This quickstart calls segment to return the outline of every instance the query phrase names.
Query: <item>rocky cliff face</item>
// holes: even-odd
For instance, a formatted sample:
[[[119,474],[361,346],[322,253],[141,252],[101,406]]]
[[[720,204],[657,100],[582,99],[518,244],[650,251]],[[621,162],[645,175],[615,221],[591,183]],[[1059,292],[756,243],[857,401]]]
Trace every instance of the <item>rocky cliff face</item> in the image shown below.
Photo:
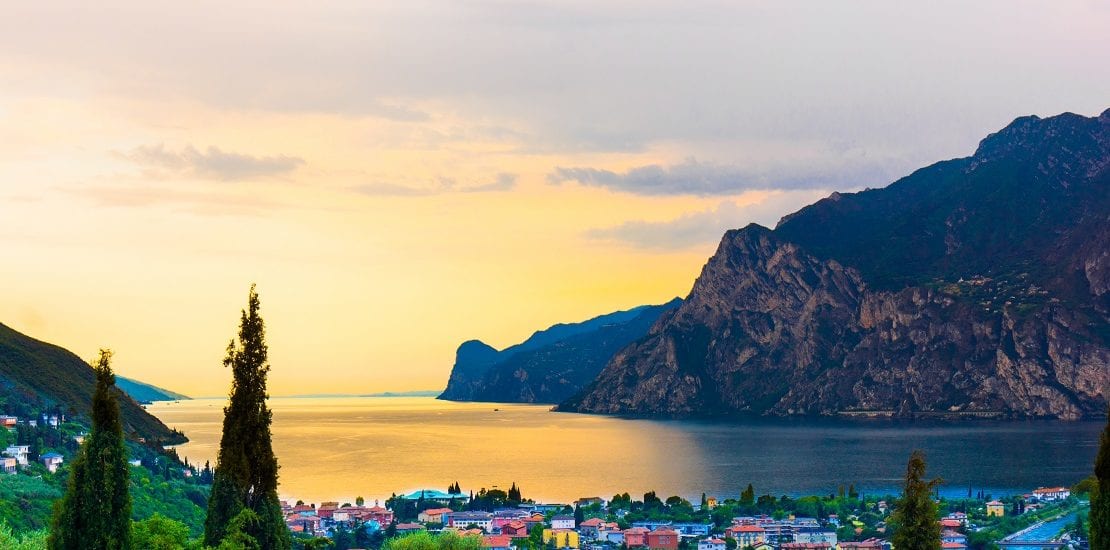
[[[647,415],[880,413],[907,416],[959,414],[1075,418],[1105,414],[1110,383],[1110,321],[1108,317],[1110,193],[1110,113],[1095,118],[1066,115],[1045,119],[1026,117],[984,140],[974,157],[947,161],[922,170],[884,189],[833,196],[784,219],[774,231],[755,225],[727,233],[682,306],[656,323],[647,336],[619,352],[586,390],[560,405],[560,410]]]
[[[573,395],[594,379],[614,354],[629,343],[644,336],[655,321],[663,314],[676,308],[681,301],[677,298],[665,304],[641,307],[600,316],[580,323],[560,324],[535,333],[526,341],[499,351],[477,340],[466,341],[459,347],[448,385],[439,399],[466,401],[557,403]]]

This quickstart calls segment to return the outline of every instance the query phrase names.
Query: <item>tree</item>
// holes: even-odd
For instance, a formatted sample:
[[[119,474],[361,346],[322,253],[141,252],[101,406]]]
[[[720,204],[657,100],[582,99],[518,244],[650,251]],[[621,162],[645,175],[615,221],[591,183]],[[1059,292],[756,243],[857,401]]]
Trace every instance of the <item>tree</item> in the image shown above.
[[[263,321],[259,314],[259,298],[252,284],[248,298],[248,308],[241,313],[238,343],[234,338],[228,345],[224,366],[231,368],[233,377],[228,405],[224,409],[225,414],[222,437],[211,491],[205,528],[205,545],[218,546],[231,531],[230,523],[245,510],[254,513],[240,524],[241,534],[267,549],[289,549],[292,544],[289,532],[283,521],[277,494],[278,463],[272,449],[271,430],[272,414],[267,405],[266,377],[270,368]]]
[[[363,506],[365,502],[365,498],[361,496],[357,496],[355,502],[356,506]]]
[[[132,523],[132,543],[134,547],[149,550],[174,550],[185,548],[189,542],[189,528],[185,524],[168,518],[156,512],[149,519]]]
[[[755,497],[753,485],[749,484],[745,490],[741,493],[740,504],[746,506],[752,506],[755,502]]]
[[[914,450],[908,461],[903,494],[897,503],[890,522],[894,528],[892,539],[893,545],[900,550],[941,550],[940,526],[937,520],[937,506],[932,497],[932,490],[942,482],[939,478],[928,481],[924,480],[926,469],[925,455],[921,450]]]
[[[1094,475],[1096,482],[1091,489],[1091,502],[1089,516],[1090,532],[1089,541],[1091,550],[1110,550],[1110,415],[1108,415],[1107,423],[1100,437],[1100,447],[1095,462]]]
[[[72,465],[66,495],[55,503],[51,532],[47,545],[52,549],[90,548],[105,549],[131,549],[131,500],[129,492],[130,473],[124,439],[115,380],[110,364],[112,354],[110,350],[102,349],[95,365],[96,387],[92,403],[92,428]]]

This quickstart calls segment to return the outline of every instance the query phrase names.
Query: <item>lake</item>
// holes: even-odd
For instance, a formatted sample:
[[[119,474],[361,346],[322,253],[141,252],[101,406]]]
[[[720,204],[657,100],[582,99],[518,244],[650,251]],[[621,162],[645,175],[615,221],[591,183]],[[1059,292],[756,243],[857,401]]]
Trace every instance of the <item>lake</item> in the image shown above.
[[[583,496],[609,497],[620,491],[640,495],[649,490],[696,499],[703,492],[720,498],[735,497],[750,482],[759,494],[827,494],[851,483],[866,493],[897,492],[909,453],[916,448],[926,450],[930,475],[946,479],[942,493],[966,496],[969,487],[999,496],[1047,485],[1070,485],[1090,474],[1103,422],[1015,421],[903,422],[889,420],[757,419],[738,421],[659,421],[549,412],[549,406],[446,402],[427,397],[329,397],[321,398],[272,398],[274,447],[280,464],[280,494],[287,499],[351,501],[360,494],[370,501],[421,488],[444,489],[457,480],[465,491],[517,483],[527,498],[564,502]],[[221,430],[224,398],[154,403],[147,410],[191,438],[177,450],[192,463],[215,462]]]

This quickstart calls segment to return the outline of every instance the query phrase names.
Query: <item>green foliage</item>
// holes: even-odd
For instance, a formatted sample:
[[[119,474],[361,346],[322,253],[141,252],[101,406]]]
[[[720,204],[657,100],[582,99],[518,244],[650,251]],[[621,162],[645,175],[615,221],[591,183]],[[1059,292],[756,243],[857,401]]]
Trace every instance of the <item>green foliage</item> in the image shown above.
[[[941,550],[940,527],[938,523],[937,505],[932,498],[932,489],[942,481],[938,479],[924,481],[926,468],[925,455],[919,449],[912,453],[908,463],[903,494],[896,506],[890,522],[894,529],[892,544],[900,550]]]
[[[140,520],[158,515],[183,523],[193,537],[203,534],[206,512],[205,506],[208,496],[207,487],[190,484],[180,479],[165,480],[162,476],[154,477],[146,468],[136,467],[131,469],[132,519]]]
[[[210,545],[220,544],[231,532],[232,519],[243,517],[243,511],[251,511],[254,517],[246,519],[240,524],[241,533],[266,549],[289,549],[293,543],[282,518],[277,493],[278,464],[272,448],[271,431],[272,414],[267,405],[266,375],[270,369],[263,321],[259,314],[259,299],[252,284],[248,299],[248,308],[242,312],[238,339],[229,343],[223,365],[232,369],[233,377],[229,403],[226,408],[220,449],[210,497],[205,530],[205,542]]]
[[[1094,474],[1097,482],[1091,491],[1091,500],[1089,516],[1090,530],[1090,550],[1110,550],[1110,415],[1108,415],[1107,423],[1101,436],[1099,451],[1095,461]]]
[[[48,535],[45,530],[26,532],[21,535],[17,536],[8,525],[0,522],[0,548],[7,550],[42,550],[46,548]]]
[[[49,546],[55,549],[85,548],[108,549],[127,549],[131,547],[130,533],[131,500],[129,490],[129,468],[118,403],[110,364],[111,352],[102,349],[95,368],[97,383],[92,402],[92,429],[71,468],[67,492],[64,497],[55,503]]]
[[[200,544],[196,541],[191,541],[189,527],[183,523],[168,518],[157,513],[146,519],[132,523],[132,543],[135,548],[146,550],[178,550],[191,547],[198,548]]]
[[[746,488],[741,494],[740,500],[740,504],[749,506],[755,504],[755,496],[753,484],[749,484]]]
[[[405,535],[387,540],[383,546],[383,550],[481,550],[481,538],[477,536],[460,536],[453,532],[448,531],[438,535],[425,532],[419,532]]]
[[[25,475],[0,475],[0,524],[4,524],[18,532],[24,532],[44,529],[48,527],[52,510],[52,503],[63,494],[59,489],[44,478]]]

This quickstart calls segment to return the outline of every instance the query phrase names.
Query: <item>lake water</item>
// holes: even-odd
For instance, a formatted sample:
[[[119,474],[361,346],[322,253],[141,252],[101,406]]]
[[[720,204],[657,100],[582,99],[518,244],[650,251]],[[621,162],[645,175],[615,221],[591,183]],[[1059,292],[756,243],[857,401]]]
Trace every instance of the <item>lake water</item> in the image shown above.
[[[274,447],[281,467],[280,492],[286,498],[348,501],[360,495],[370,500],[421,488],[443,489],[458,480],[464,490],[519,484],[526,497],[561,502],[584,496],[610,496],[620,491],[640,495],[649,490],[698,499],[703,492],[723,498],[734,497],[750,482],[759,494],[828,494],[851,482],[867,493],[897,492],[909,453],[917,447],[927,451],[929,474],[948,480],[941,493],[966,496],[969,486],[998,496],[1046,485],[1071,485],[1091,472],[1103,422],[987,421],[901,423],[888,420],[752,420],[725,422],[636,420],[551,412],[548,406],[445,402],[423,397],[272,398]],[[178,451],[193,463],[215,462],[221,429],[223,398],[151,404],[149,411],[191,438]]]

